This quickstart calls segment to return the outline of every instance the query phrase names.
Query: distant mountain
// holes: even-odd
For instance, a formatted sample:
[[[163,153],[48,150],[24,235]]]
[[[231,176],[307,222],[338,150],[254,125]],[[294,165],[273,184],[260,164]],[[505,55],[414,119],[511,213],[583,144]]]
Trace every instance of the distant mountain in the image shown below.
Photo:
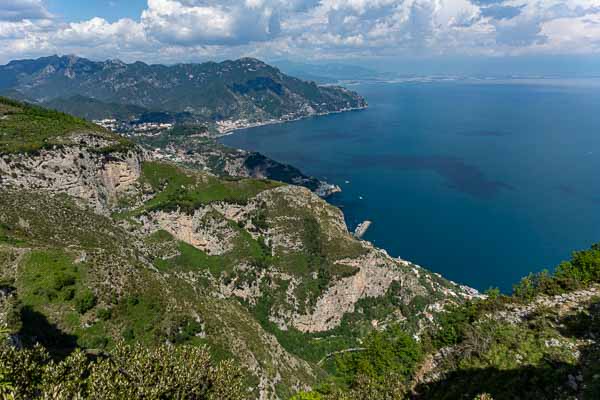
[[[344,80],[368,80],[381,78],[383,74],[371,69],[354,65],[336,63],[316,64],[302,63],[285,60],[272,62],[274,65],[279,68],[285,73],[304,79],[314,81],[320,83],[333,83]]]
[[[258,60],[250,58],[218,63],[211,62],[200,64],[180,64],[172,66],[150,65],[140,62],[129,64],[116,60],[97,62],[73,56],[53,56],[30,60],[13,61],[0,67],[0,93],[44,104],[81,116],[95,118],[135,114],[147,111],[157,111],[192,115],[198,121],[210,121],[247,119],[253,121],[298,117],[364,107],[366,103],[362,97],[342,87],[324,87],[285,75],[281,71]]]

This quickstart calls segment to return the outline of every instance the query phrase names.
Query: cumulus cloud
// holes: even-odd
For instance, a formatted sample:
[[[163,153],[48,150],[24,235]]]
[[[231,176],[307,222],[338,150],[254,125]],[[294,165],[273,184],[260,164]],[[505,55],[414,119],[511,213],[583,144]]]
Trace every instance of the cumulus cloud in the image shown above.
[[[47,19],[51,18],[51,15],[44,6],[41,0],[0,0],[0,21],[10,21],[35,20]]]
[[[248,0],[244,2],[222,2],[162,0],[148,0],[148,9],[144,11],[141,17],[141,21],[148,34],[165,43],[179,45],[192,45],[196,44],[215,45],[235,45],[268,40],[279,34],[279,15],[276,8],[264,1],[256,0]]]
[[[58,21],[50,15],[41,0],[0,0],[0,45],[6,49],[0,56],[1,62],[18,56],[44,54],[48,52],[73,53],[98,57],[121,57],[127,60],[138,58],[156,62],[245,55],[265,56],[274,55],[326,57],[427,54],[482,54],[489,55],[555,53],[595,53],[599,51],[600,33],[599,27],[600,0],[148,0],[146,7],[137,19],[123,19],[113,22],[98,18],[82,21]]]

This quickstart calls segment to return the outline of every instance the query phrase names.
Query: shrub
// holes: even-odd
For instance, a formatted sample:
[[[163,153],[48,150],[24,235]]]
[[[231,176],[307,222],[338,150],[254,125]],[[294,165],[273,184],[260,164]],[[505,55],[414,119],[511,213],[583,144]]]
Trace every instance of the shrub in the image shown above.
[[[406,382],[411,378],[423,355],[420,345],[411,337],[398,327],[393,327],[383,332],[373,332],[364,339],[362,351],[348,352],[338,356],[336,360],[337,368],[350,387],[361,386],[361,381],[368,382],[373,389],[380,384],[387,387],[384,383],[392,377],[399,382]]]
[[[301,392],[292,397],[290,400],[324,400],[324,397],[319,394],[320,393],[312,392]]]
[[[103,321],[106,321],[110,319],[112,315],[112,310],[108,308],[101,308],[97,310],[96,313],[97,318],[98,318]]]
[[[76,296],[75,301],[75,306],[77,311],[81,314],[83,314],[92,309],[96,304],[97,300],[95,295],[90,289],[86,289],[81,292]]]
[[[10,400],[14,399],[14,389],[12,384],[8,376],[9,372],[6,367],[2,364],[0,364],[0,398]],[[8,331],[4,329],[0,329],[0,341],[7,341]]]
[[[587,284],[595,282],[600,282],[600,243],[599,243],[592,246],[590,250],[580,251],[574,252],[572,256],[571,261],[560,264],[556,272],[557,279],[571,279],[584,284]]]
[[[74,287],[67,287],[61,291],[62,299],[68,301],[72,300],[75,296],[75,292],[76,292]]]
[[[431,333],[432,338],[432,342],[435,348],[440,348],[460,343],[464,340],[471,324],[478,318],[479,310],[478,305],[470,302],[465,305],[452,307],[445,312],[438,315],[437,320],[438,327],[435,331]]]
[[[122,331],[122,335],[123,339],[127,341],[132,341],[134,338],[135,340],[135,333],[133,329],[134,328],[128,327]]]
[[[152,349],[138,345],[130,346],[119,343],[114,350],[91,360],[79,349],[60,362],[50,361],[44,350],[38,347],[32,350],[18,350],[5,344],[0,347],[0,393],[4,399],[14,394],[16,398],[39,399],[127,399],[142,398],[151,400],[166,399],[179,399],[236,400],[245,398],[242,371],[230,362],[226,361],[215,364],[211,361],[208,351],[204,348],[188,346],[174,347],[163,345]]]
[[[52,288],[57,291],[61,291],[62,289],[75,284],[75,277],[72,275],[63,272],[59,272],[55,274],[52,284]]]
[[[556,269],[555,273],[551,274],[547,271],[529,275],[521,280],[513,289],[513,293],[516,298],[524,300],[530,300],[540,294],[551,295],[555,295],[564,293],[592,283],[600,282],[600,243],[594,245],[588,250],[574,252],[570,261],[561,263]]]

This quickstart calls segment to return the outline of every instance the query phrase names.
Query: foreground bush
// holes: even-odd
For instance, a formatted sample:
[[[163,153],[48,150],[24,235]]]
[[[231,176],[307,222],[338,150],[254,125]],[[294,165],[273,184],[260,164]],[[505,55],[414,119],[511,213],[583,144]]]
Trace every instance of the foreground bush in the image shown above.
[[[229,362],[213,363],[206,349],[192,346],[175,347],[164,345],[152,348],[119,344],[110,353],[101,355],[92,360],[79,349],[60,362],[52,361],[46,351],[40,346],[26,350],[19,350],[3,342],[0,348],[0,399],[133,399],[137,398],[150,399],[226,399],[235,400],[245,398],[241,370]]]

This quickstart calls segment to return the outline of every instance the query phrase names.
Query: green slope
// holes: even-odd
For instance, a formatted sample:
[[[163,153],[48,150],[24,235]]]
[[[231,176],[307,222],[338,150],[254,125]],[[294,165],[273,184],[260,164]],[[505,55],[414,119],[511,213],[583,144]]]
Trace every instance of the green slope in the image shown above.
[[[72,137],[78,133],[85,133],[103,139],[116,142],[124,146],[129,146],[129,142],[111,133],[96,125],[70,115],[32,105],[11,100],[0,96],[0,153],[34,152],[43,149],[72,143]]]

